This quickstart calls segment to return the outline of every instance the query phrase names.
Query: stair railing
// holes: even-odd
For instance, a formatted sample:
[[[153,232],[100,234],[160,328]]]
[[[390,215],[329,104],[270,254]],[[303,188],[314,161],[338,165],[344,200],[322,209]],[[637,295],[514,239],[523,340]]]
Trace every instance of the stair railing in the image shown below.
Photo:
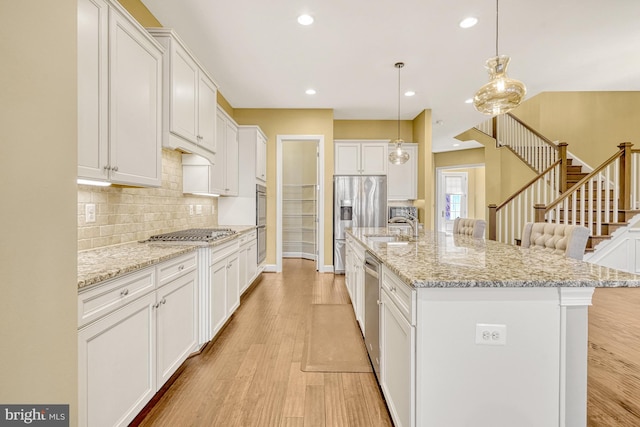
[[[639,175],[637,150],[630,150],[633,144],[629,142],[618,145],[619,151],[549,204],[538,204],[534,207],[535,211],[535,222],[552,222],[573,225],[581,225],[590,229],[592,237],[602,235],[603,224],[624,221],[623,212],[632,209],[638,199],[638,183]]]
[[[494,204],[489,205],[489,239],[511,244],[520,239],[524,224],[535,220],[535,205],[548,205],[560,195],[562,160],[557,160],[541,173],[528,182],[499,206]]]

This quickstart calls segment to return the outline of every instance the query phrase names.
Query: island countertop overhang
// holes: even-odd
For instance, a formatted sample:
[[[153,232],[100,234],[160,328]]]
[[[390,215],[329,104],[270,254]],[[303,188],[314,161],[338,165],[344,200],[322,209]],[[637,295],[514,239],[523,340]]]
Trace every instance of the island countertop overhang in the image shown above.
[[[397,236],[399,231],[383,227],[377,228],[352,228],[348,233],[404,281],[415,288],[520,288],[543,287],[640,287],[640,276],[582,261],[571,259],[542,250],[522,248],[484,239],[476,239],[462,235],[453,235],[440,232],[424,231],[418,237],[400,236],[400,242],[375,241],[371,236]]]

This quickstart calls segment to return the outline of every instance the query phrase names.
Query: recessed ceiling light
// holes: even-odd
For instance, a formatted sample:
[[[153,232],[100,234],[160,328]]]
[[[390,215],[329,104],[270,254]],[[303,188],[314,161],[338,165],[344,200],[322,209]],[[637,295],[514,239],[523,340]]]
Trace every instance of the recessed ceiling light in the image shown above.
[[[476,25],[478,21],[478,19],[474,17],[467,17],[460,21],[459,26],[462,28],[467,29],[465,28],[470,28]]]
[[[311,89],[308,89],[304,92],[308,95],[315,95],[317,90],[309,88]]]
[[[458,143],[453,144],[454,147],[457,147],[461,145]]]
[[[415,95],[416,94],[415,91],[413,91],[409,90],[404,93],[405,96],[410,97]]]
[[[305,14],[301,15],[297,18],[298,23],[305,26],[311,25],[314,21],[314,19],[312,16]]]
[[[440,126],[444,124],[444,121],[442,120],[438,120],[434,123],[439,126]]]
[[[471,104],[473,102],[473,98],[468,98],[470,99],[465,100],[466,105],[467,104]]]

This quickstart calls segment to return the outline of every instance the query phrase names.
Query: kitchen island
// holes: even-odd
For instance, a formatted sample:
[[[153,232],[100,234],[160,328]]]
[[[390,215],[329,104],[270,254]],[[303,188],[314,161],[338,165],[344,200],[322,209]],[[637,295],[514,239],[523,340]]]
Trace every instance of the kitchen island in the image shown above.
[[[381,366],[379,380],[395,424],[399,426],[586,426],[587,313],[594,287],[604,286],[640,286],[640,277],[535,249],[526,249],[485,240],[434,232],[422,232],[417,238],[400,235],[386,228],[356,228],[349,231],[347,244],[355,251],[367,250],[383,263],[380,297],[380,328]],[[359,296],[364,294],[361,281],[347,285],[357,308]]]

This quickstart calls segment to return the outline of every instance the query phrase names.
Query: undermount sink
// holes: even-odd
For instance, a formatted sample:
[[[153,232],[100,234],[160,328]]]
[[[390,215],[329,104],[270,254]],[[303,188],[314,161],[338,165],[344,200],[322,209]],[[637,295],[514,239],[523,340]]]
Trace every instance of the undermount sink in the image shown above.
[[[409,243],[409,236],[393,235],[368,235],[370,236],[365,236],[368,241],[373,242],[384,242],[391,245],[405,245]]]

